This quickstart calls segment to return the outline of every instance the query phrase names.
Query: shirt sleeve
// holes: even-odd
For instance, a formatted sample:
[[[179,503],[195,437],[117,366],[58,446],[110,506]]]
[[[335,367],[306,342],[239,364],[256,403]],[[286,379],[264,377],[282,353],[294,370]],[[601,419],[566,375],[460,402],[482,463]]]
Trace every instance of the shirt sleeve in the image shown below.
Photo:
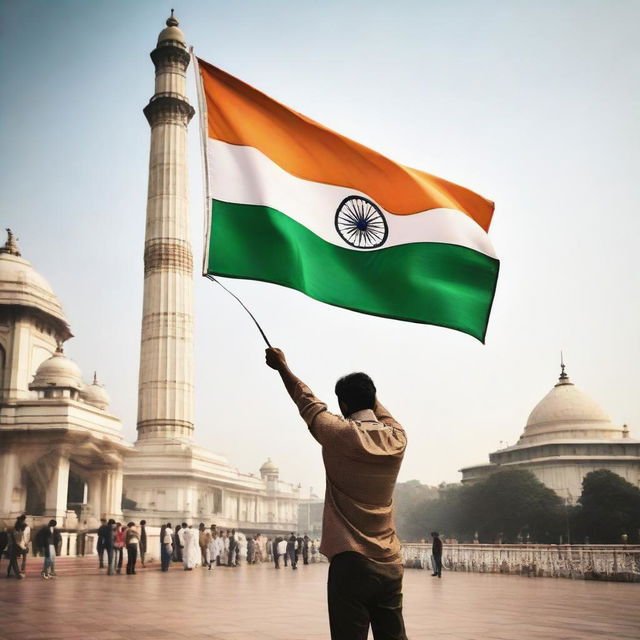
[[[312,435],[322,446],[327,445],[339,438],[348,434],[349,430],[349,426],[346,420],[341,417],[331,413],[327,409],[327,405],[316,398],[308,386],[301,382],[298,382],[294,390],[294,401],[298,408],[300,415],[307,424]]]

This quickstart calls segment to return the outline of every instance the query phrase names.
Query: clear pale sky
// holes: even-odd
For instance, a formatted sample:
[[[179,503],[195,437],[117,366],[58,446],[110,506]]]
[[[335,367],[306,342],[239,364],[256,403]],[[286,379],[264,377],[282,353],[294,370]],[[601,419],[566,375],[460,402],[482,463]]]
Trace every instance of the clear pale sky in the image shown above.
[[[324,305],[296,292],[264,283],[232,281],[228,284],[256,313],[273,343],[284,348],[293,369],[337,411],[332,389],[337,376],[359,369],[371,373],[381,398],[408,430],[409,446],[399,480],[457,481],[459,467],[485,461],[501,440],[515,444],[533,407],[556,382],[562,348],[572,380],[596,399],[617,424],[629,423],[632,437],[640,438],[640,270],[637,257],[640,240],[640,40],[640,3],[633,1],[315,2],[177,1],[173,4],[182,29],[197,54],[310,117],[397,160],[470,187],[497,202],[491,235],[501,261],[501,273],[486,345],[452,330],[370,317]],[[1,225],[17,232],[23,254],[49,281],[62,302],[75,336],[65,347],[89,380],[94,369],[112,397],[111,411],[122,419],[126,438],[135,440],[149,129],[142,110],[153,92],[154,69],[149,56],[171,7],[158,2],[4,1],[0,3],[0,63]],[[280,465],[282,479],[321,489],[325,481],[319,451],[273,372],[265,367],[261,337],[235,301],[196,273],[196,442],[224,454],[243,472],[255,472],[269,455]],[[203,206],[198,124],[195,117],[188,130],[192,234],[196,266],[201,264]],[[189,70],[189,99],[196,104],[193,71]]]

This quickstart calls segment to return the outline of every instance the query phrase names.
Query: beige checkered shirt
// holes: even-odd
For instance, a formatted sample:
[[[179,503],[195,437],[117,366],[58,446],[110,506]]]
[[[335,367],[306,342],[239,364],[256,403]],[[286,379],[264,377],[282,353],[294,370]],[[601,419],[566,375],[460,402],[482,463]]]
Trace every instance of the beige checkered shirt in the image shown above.
[[[378,401],[373,410],[358,411],[346,418],[328,412],[326,404],[317,399],[306,385],[300,382],[294,390],[294,400],[313,437],[321,444],[326,476],[326,488],[320,551],[330,559],[340,552],[354,551],[374,561],[384,563],[401,563],[400,544],[395,531],[392,495],[406,446],[406,436],[404,430]]]

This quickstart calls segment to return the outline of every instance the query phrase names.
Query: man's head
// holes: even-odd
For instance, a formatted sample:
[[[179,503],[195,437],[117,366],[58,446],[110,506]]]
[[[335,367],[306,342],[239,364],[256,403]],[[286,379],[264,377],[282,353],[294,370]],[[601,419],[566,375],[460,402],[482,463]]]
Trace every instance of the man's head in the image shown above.
[[[109,519],[108,521],[108,525],[110,526],[114,526],[116,523],[117,522],[113,519]]]
[[[186,529],[187,527],[188,529],[188,524],[185,522],[184,521],[181,525],[181,527]]]
[[[57,525],[57,521],[54,519],[53,519],[49,521],[48,526],[51,527],[56,527]]]
[[[376,388],[371,378],[365,373],[360,372],[347,375],[339,379],[335,386],[335,391],[342,413],[346,417],[358,411],[365,409],[371,409],[375,406],[376,394]]]
[[[146,520],[141,520],[140,523],[141,526],[145,526],[146,524]]]
[[[199,525],[199,529],[200,531],[204,531],[205,529],[205,524],[201,522]]]

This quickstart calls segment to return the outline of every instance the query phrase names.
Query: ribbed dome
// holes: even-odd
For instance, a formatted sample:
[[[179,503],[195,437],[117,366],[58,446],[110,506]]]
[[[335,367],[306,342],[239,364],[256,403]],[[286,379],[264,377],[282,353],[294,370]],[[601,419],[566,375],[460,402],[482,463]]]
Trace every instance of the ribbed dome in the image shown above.
[[[71,360],[65,356],[60,346],[55,354],[40,365],[29,388],[33,390],[38,390],[54,388],[59,388],[74,389],[80,391],[83,387],[82,374],[80,368]]]
[[[27,260],[23,259],[17,249],[13,236],[9,231],[9,238],[4,247],[0,248],[0,305],[6,305],[28,307],[43,313],[54,323],[62,339],[67,339],[72,336],[68,323],[59,301],[48,282],[39,274]]]
[[[186,48],[186,40],[184,34],[178,27],[179,23],[173,14],[173,9],[171,15],[166,22],[167,27],[160,32],[158,39],[158,45],[166,41],[174,41],[179,43]]]
[[[610,418],[596,402],[572,383],[564,371],[564,365],[558,382],[544,398],[538,403],[529,416],[524,432],[518,444],[561,439],[614,439],[623,437],[622,430],[613,425]]]
[[[87,403],[103,410],[109,406],[110,402],[110,398],[103,385],[98,382],[96,374],[94,372],[94,378],[92,384],[84,386],[81,392],[81,399]]]

